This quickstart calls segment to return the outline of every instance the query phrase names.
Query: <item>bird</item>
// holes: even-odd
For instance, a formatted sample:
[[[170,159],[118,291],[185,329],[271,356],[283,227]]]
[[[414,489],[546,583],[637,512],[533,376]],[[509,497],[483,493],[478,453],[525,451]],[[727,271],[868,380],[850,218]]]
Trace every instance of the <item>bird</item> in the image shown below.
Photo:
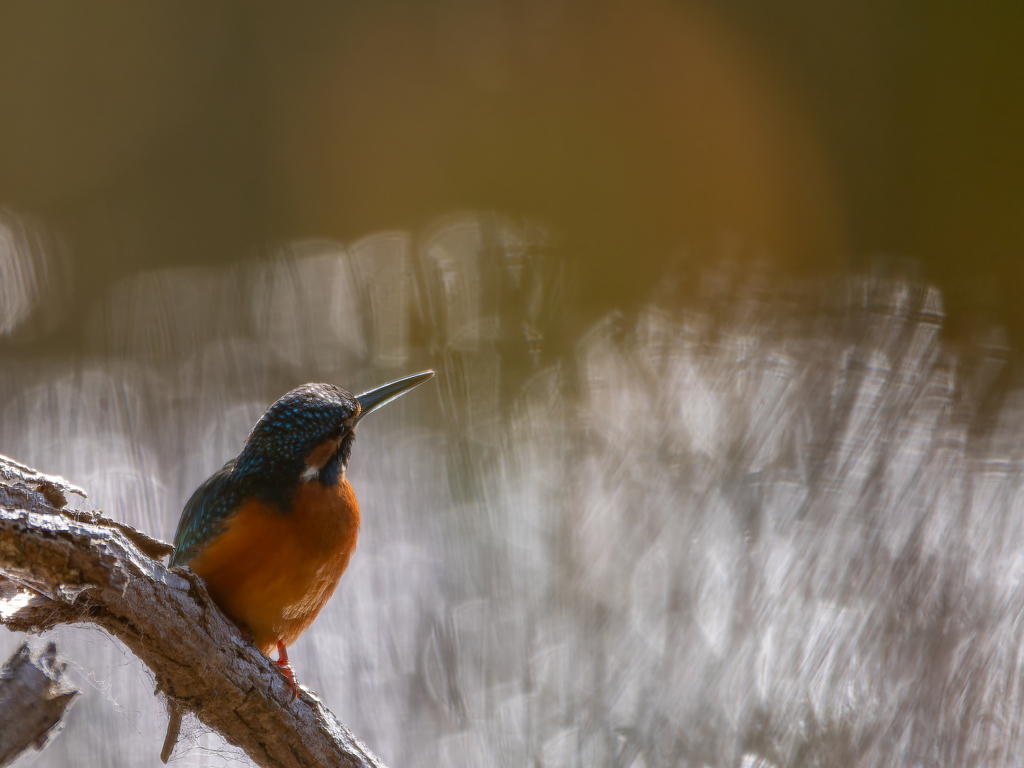
[[[277,649],[276,663],[286,678],[293,700],[297,694],[297,682],[286,651],[311,624],[332,595],[354,552],[360,525],[359,505],[346,475],[358,425],[364,417],[429,380],[435,373],[429,370],[391,382],[357,396],[334,384],[310,383],[291,390],[274,402],[253,426],[239,454],[200,485],[185,504],[175,534],[170,566],[186,566],[203,580],[214,603],[239,626],[243,634],[268,658]]]

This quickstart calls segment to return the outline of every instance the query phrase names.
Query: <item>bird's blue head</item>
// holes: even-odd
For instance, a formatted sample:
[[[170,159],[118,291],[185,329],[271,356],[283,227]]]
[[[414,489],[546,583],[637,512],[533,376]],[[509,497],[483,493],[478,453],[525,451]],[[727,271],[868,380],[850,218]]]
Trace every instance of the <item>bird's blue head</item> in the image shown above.
[[[358,400],[353,394],[334,384],[305,384],[289,392],[273,403],[253,427],[235,464],[235,471],[241,476],[256,476],[268,482],[298,479],[304,475],[314,475],[333,462],[338,472],[343,474],[354,436],[354,427],[360,411]]]
[[[271,485],[292,485],[298,482],[316,479],[331,486],[343,476],[350,456],[358,422],[366,415],[424,382],[434,375],[431,370],[381,386],[358,396],[338,386],[323,383],[307,384],[290,391],[270,406],[252,429],[234,466],[236,476]]]

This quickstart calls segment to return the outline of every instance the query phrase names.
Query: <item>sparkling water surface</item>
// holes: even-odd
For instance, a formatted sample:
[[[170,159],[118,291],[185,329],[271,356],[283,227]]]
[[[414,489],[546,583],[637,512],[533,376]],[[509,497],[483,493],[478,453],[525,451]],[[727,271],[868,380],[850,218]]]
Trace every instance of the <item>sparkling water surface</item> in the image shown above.
[[[85,487],[94,507],[163,539],[171,539],[182,505],[196,485],[238,451],[250,427],[274,398],[305,381],[329,381],[357,391],[431,366],[438,378],[362,423],[348,474],[364,513],[358,550],[332,601],[290,653],[297,675],[390,766],[645,766],[816,766],[1019,765],[1024,759],[1024,485],[1021,472],[1024,393],[1010,386],[994,397],[1006,350],[999,334],[984,336],[968,361],[942,340],[943,297],[928,285],[868,274],[798,284],[749,267],[705,269],[685,296],[667,287],[638,312],[580,321],[543,227],[494,215],[465,214],[414,233],[383,232],[349,244],[302,241],[242,267],[150,270],[117,284],[82,312],[83,348],[57,359],[12,353],[0,362],[0,452]],[[102,631],[80,626],[52,631],[84,692],[63,733],[32,765],[156,766],[167,718],[147,668]],[[0,333],[28,323],[60,280],[59,251],[12,214],[0,221],[0,271],[5,301]],[[246,756],[188,719],[174,765],[248,764]],[[6,657],[22,638],[0,629],[0,651]]]

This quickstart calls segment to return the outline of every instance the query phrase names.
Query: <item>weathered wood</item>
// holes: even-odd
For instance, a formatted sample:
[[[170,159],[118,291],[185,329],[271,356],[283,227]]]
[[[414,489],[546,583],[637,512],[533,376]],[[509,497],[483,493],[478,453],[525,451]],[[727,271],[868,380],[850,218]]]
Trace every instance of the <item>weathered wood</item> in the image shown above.
[[[27,643],[23,643],[0,670],[0,768],[11,764],[30,748],[42,750],[61,730],[71,706],[80,693],[65,677],[66,664],[58,659],[56,645],[52,642],[40,653],[32,653]]]
[[[155,674],[157,690],[168,698],[172,709],[194,713],[200,721],[243,750],[260,766],[340,766],[384,768],[382,763],[341,724],[314,693],[303,687],[293,702],[284,676],[269,659],[242,638],[238,629],[214,606],[202,583],[189,569],[170,569],[150,556],[169,553],[169,545],[94,513],[82,513],[58,508],[70,485],[9,462],[0,471],[0,607],[0,623],[15,631],[41,630],[65,623],[93,623],[120,640]]]

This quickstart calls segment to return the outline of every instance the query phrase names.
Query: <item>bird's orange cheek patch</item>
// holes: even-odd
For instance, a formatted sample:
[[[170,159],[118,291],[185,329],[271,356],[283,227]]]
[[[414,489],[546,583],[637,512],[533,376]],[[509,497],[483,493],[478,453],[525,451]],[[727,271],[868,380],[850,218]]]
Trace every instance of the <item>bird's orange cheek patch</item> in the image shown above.
[[[319,470],[330,460],[337,451],[340,444],[340,439],[329,439],[322,442],[311,451],[304,459],[306,466]]]

